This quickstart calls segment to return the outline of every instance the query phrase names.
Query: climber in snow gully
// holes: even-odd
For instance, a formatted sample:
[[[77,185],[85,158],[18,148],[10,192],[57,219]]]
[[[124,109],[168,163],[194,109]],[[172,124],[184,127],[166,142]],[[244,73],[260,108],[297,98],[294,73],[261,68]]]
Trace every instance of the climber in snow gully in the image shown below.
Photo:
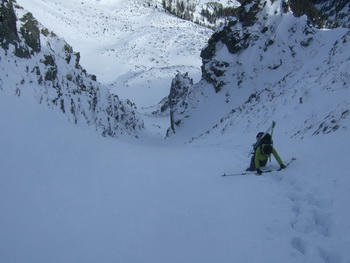
[[[264,172],[259,168],[261,167],[265,167],[269,158],[270,158],[272,153],[274,157],[279,164],[280,165],[280,169],[285,169],[286,167],[277,152],[273,146],[271,134],[262,132],[259,132],[256,137],[257,141],[257,142],[254,146],[253,156],[252,156],[250,164],[250,167],[245,170],[248,171],[255,171],[260,175]]]

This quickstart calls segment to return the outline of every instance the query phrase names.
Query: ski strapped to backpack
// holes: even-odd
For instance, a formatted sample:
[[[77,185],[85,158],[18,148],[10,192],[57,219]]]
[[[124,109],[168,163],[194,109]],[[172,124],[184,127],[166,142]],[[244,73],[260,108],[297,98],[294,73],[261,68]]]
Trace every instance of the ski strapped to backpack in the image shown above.
[[[276,126],[276,122],[274,121],[272,121],[272,123],[270,127],[266,130],[260,138],[253,146],[253,150],[250,151],[248,156],[249,156],[254,153],[256,149],[263,140],[266,135],[271,132],[272,135],[273,133],[274,127]]]

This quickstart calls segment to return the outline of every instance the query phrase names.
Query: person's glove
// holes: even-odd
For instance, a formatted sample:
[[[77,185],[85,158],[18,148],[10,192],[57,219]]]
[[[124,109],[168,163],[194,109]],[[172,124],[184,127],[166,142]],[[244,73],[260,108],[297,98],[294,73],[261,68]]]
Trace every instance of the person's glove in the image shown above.
[[[287,167],[283,164],[280,165],[280,170],[285,169]]]
[[[260,170],[259,168],[256,170],[258,175],[261,175],[263,173],[262,170]]]

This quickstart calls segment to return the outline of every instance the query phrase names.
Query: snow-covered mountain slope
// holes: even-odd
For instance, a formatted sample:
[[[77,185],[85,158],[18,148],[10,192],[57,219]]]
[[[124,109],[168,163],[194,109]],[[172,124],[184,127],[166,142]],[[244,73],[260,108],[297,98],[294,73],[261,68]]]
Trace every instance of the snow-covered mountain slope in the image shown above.
[[[350,29],[341,28],[330,30],[315,29],[307,20],[306,16],[295,18],[288,10],[282,1],[255,1],[245,16],[241,16],[240,21],[233,21],[213,34],[202,54],[203,62],[203,80],[186,89],[188,94],[182,95],[183,99],[177,101],[177,105],[173,105],[172,114],[177,123],[172,124],[181,136],[197,137],[204,132],[219,134],[238,128],[252,130],[273,119],[282,123],[289,122],[294,124],[293,128],[288,127],[284,132],[289,137],[303,137],[306,133],[311,134],[329,133],[340,129],[349,129],[350,97],[350,77],[348,73],[350,69]]]
[[[199,263],[266,262],[301,263],[350,263],[350,213],[348,207],[350,196],[350,179],[348,171],[349,128],[348,115],[345,110],[338,121],[336,117],[348,105],[349,61],[348,30],[319,31],[307,25],[305,18],[297,19],[289,14],[276,12],[276,0],[273,5],[266,6],[270,19],[265,19],[267,29],[258,24],[243,30],[228,27],[214,35],[209,46],[218,62],[204,72],[207,79],[195,84],[189,74],[179,73],[173,81],[168,106],[172,108],[172,120],[182,121],[179,126],[174,126],[175,135],[166,140],[145,137],[135,140],[121,138],[102,137],[79,120],[77,126],[67,122],[59,107],[51,99],[62,93],[61,97],[81,104],[79,109],[90,115],[89,102],[99,100],[98,105],[114,105],[118,114],[124,107],[132,111],[134,107],[123,104],[77,65],[78,55],[69,50],[61,52],[66,43],[45,30],[48,35],[40,35],[40,50],[34,34],[26,34],[26,27],[18,34],[3,29],[5,24],[13,29],[15,23],[4,23],[11,15],[1,17],[0,145],[0,262],[41,263],[115,263],[175,263],[184,262]],[[278,167],[274,161],[267,166],[275,171],[260,177],[255,175],[224,177],[220,174],[244,171],[249,162],[248,152],[257,132],[268,127],[272,118],[278,121],[274,133],[274,145],[285,163],[293,157],[298,158],[286,170],[275,172]],[[241,50],[236,54],[230,53],[225,45],[225,31],[245,34],[246,39],[232,38]],[[113,107],[101,107],[97,114],[104,122],[112,120]],[[33,101],[33,91],[47,104],[57,110],[50,110]],[[327,119],[332,126],[312,126],[333,110]],[[184,146],[182,142],[203,133],[208,128],[208,134]],[[55,86],[43,79],[53,77],[56,71],[58,78]],[[19,20],[16,25],[21,28],[26,21]],[[102,96],[89,96],[90,90]],[[75,115],[67,110],[66,114],[73,119]],[[209,79],[210,70],[217,74]],[[213,60],[206,57],[205,66]],[[73,75],[65,80],[67,72]],[[115,100],[105,100],[104,95]],[[30,60],[19,56],[30,56]],[[220,71],[220,60],[224,70]],[[318,136],[311,135],[319,130]]]
[[[111,91],[122,98],[126,98],[136,103],[139,107],[152,106],[168,95],[171,81],[178,71],[190,73],[196,80],[200,80],[200,69],[201,61],[199,55],[201,50],[212,33],[211,30],[170,15],[164,12],[161,3],[154,1],[130,0],[125,1],[117,0],[103,0],[99,1],[91,0],[74,0],[70,1],[60,0],[18,0],[19,4],[30,10],[39,21],[45,26],[67,41],[77,51],[81,53],[81,64],[89,72],[97,76],[97,80],[105,84],[109,84]]]
[[[298,160],[283,171],[270,173],[260,177],[255,175],[222,177],[223,173],[244,171],[249,161],[247,154],[256,132],[243,132],[239,126],[231,133],[219,138],[211,138],[185,146],[175,146],[166,141],[140,139],[130,143],[120,139],[104,138],[87,127],[69,124],[61,114],[51,111],[26,99],[0,92],[0,262],[41,263],[111,263],[115,262],[134,263],[168,263],[191,262],[195,263],[268,262],[298,263],[302,262],[339,263],[348,263],[350,259],[350,216],[348,206],[350,196],[348,167],[349,131],[339,131],[333,134],[313,137],[306,135],[304,140],[285,138],[282,131],[289,127],[294,127],[292,123],[277,123],[274,134],[275,146],[285,163],[294,155]],[[268,165],[274,169],[278,168],[274,161]],[[252,116],[251,121],[260,122]]]
[[[94,127],[97,131],[106,136],[118,136],[124,134],[129,134],[135,136],[144,128],[144,123],[139,117],[134,104],[129,101],[121,101],[117,96],[110,93],[107,87],[102,85],[96,81],[94,76],[88,74],[79,64],[80,54],[74,52],[71,46],[41,25],[31,14],[20,8],[14,9],[11,1],[1,3],[1,29],[0,38],[1,42],[0,57],[1,61],[0,74],[0,93],[6,93],[21,97],[29,98],[34,102],[42,104],[52,108],[58,109],[74,123],[86,123]]]

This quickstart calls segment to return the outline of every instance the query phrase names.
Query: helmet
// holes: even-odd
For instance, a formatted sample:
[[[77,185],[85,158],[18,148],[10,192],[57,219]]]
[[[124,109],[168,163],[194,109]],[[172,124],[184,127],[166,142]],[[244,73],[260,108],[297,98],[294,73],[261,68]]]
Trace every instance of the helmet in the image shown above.
[[[264,138],[263,139],[264,142],[268,143],[272,143],[272,138],[270,134],[269,133],[259,132],[256,137],[257,141],[260,141],[261,140],[263,135],[265,134]]]
[[[256,135],[256,139],[259,140],[260,140],[264,133],[265,132],[260,132]]]

